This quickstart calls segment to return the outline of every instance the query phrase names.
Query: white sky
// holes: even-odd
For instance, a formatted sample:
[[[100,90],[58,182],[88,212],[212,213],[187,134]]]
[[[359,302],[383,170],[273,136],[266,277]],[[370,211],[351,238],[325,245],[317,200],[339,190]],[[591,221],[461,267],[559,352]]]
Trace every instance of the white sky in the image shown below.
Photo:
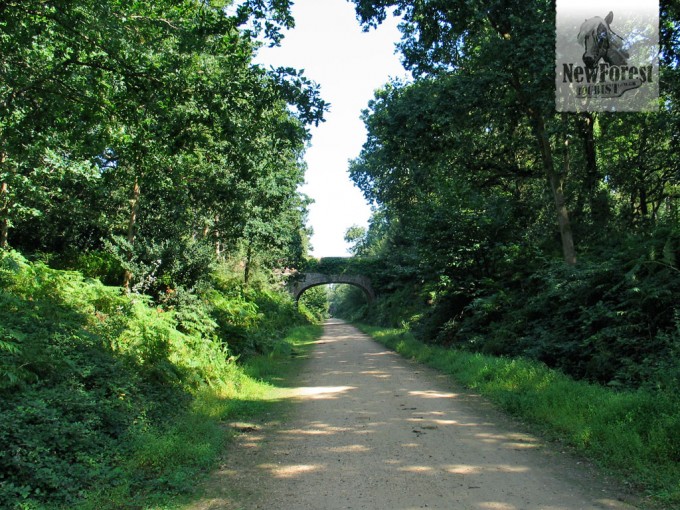
[[[363,33],[355,16],[354,6],[346,0],[297,0],[293,8],[296,28],[286,33],[280,48],[261,48],[257,61],[266,65],[292,67],[305,70],[306,77],[320,84],[322,97],[332,105],[324,123],[312,129],[312,141],[305,158],[307,164],[306,183],[300,190],[316,201],[309,209],[309,225],[315,230],[311,240],[314,257],[347,256],[347,243],[343,240],[345,231],[354,224],[366,226],[371,212],[360,191],[354,187],[348,176],[348,161],[357,157],[366,138],[366,132],[360,115],[377,89],[386,83],[390,77],[401,77],[406,74],[393,47],[400,38],[396,20],[388,20],[376,30]]]

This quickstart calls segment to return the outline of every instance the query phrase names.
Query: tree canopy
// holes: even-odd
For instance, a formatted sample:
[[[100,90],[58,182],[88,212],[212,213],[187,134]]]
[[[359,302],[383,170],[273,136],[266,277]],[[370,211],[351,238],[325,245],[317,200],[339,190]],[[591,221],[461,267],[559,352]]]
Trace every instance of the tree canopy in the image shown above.
[[[0,0],[0,382],[0,508],[141,508],[192,490],[199,470],[205,470],[223,448],[224,431],[219,421],[234,414],[233,401],[244,400],[252,380],[235,360],[292,347],[284,339],[291,328],[319,320],[325,308],[315,300],[297,305],[285,290],[285,275],[306,260],[309,232],[305,223],[309,198],[297,191],[306,171],[303,159],[311,125],[322,122],[327,107],[316,84],[295,68],[266,69],[253,63],[254,53],[261,44],[278,44],[282,29],[293,26],[288,0],[65,0]]]
[[[3,2],[0,12],[3,28],[0,39],[3,62],[0,74],[0,243],[31,252],[104,249],[116,256],[126,271],[123,283],[129,288],[154,272],[156,279],[164,274],[176,284],[191,286],[196,281],[189,268],[182,269],[182,253],[212,250],[217,256],[253,245],[272,247],[271,255],[280,266],[299,264],[306,236],[304,222],[307,200],[296,191],[305,174],[302,157],[309,134],[306,126],[321,122],[327,106],[320,97],[318,87],[296,69],[264,69],[251,61],[262,36],[277,44],[281,28],[292,26],[288,2],[249,1],[232,10],[229,2],[193,0],[179,2],[67,1],[56,4],[30,0]]]
[[[680,168],[675,154],[678,149],[678,9],[672,2],[661,2],[661,95],[658,113],[556,113],[554,106],[555,2],[388,0],[354,0],[358,17],[366,29],[379,25],[391,11],[402,18],[400,50],[406,67],[414,73],[411,81],[392,81],[377,92],[362,116],[369,134],[360,155],[350,163],[350,176],[377,210],[366,233],[348,231],[355,253],[377,255],[383,267],[376,276],[383,303],[372,312],[378,321],[399,325],[406,318],[425,339],[494,353],[531,355],[583,378],[640,384],[677,343],[678,309],[671,296],[678,290]]]

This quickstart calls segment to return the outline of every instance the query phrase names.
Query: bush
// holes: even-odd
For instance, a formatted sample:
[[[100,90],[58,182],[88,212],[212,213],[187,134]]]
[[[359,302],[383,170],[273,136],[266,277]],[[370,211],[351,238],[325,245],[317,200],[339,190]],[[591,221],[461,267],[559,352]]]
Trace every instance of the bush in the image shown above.
[[[166,384],[177,376],[167,358],[168,348],[152,332],[169,324],[144,324],[146,317],[139,314],[136,305],[120,297],[118,290],[106,288],[96,281],[86,281],[77,273],[54,271],[41,264],[29,264],[17,254],[4,254],[0,263],[0,316],[5,338],[12,337],[15,348],[2,352],[2,371],[13,375],[3,378],[0,403],[0,426],[3,448],[0,454],[0,470],[4,475],[0,485],[0,505],[10,508],[19,501],[70,504],[80,498],[85,489],[95,484],[110,483],[119,475],[115,460],[121,453],[120,443],[133,427],[141,426],[167,413],[168,402],[173,402],[174,413],[189,401],[186,395],[177,385]]]
[[[677,354],[680,348],[679,320],[680,272],[666,245],[655,239],[645,241],[635,239],[624,245],[625,250],[610,252],[608,257],[584,259],[575,267],[566,266],[559,260],[528,272],[518,267],[511,281],[488,279],[479,281],[471,292],[462,295],[456,289],[439,292],[433,304],[414,328],[414,333],[424,340],[494,355],[525,356],[541,361],[576,378],[632,388],[677,385],[667,374],[680,371]]]
[[[227,296],[218,291],[205,290],[199,295],[180,289],[156,303],[141,294],[122,295],[119,288],[108,287],[77,272],[50,269],[43,263],[29,263],[20,254],[1,252],[0,257],[0,445],[0,508],[77,508],[88,494],[100,506],[106,501],[107,508],[119,508],[146,491],[183,492],[192,487],[195,474],[213,460],[225,435],[215,420],[201,424],[199,415],[209,394],[221,400],[219,413],[228,413],[233,406],[228,400],[242,393],[250,380],[236,363],[229,347],[238,333],[253,350],[274,349],[284,330],[304,321],[289,296],[262,290],[250,295]]]

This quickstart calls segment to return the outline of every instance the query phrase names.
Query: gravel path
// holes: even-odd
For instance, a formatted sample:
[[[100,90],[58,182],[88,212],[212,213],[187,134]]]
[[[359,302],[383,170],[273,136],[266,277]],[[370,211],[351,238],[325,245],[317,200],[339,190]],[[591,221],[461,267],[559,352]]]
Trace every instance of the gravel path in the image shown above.
[[[601,509],[631,510],[635,508],[619,500],[617,490],[586,464],[541,443],[479,398],[453,387],[444,376],[400,357],[341,321],[330,319],[292,394],[294,407],[286,423],[271,423],[253,427],[244,426],[236,444],[228,452],[222,468],[214,474],[207,489],[210,497],[193,506],[194,510],[243,509],[321,510],[349,509],[394,510],[428,509],[483,510],[578,510]]]

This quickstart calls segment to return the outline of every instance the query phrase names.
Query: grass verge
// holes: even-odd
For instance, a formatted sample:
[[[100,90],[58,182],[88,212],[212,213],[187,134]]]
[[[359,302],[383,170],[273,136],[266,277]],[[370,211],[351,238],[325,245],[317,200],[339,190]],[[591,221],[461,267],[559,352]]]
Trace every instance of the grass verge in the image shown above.
[[[651,504],[667,510],[680,509],[680,398],[676,395],[646,391],[618,391],[600,386],[574,380],[538,362],[524,359],[500,358],[424,344],[416,340],[407,330],[387,329],[357,324],[362,331],[403,356],[421,362],[452,376],[456,381],[484,396],[501,408],[531,425],[548,438],[566,443],[648,496]]]

